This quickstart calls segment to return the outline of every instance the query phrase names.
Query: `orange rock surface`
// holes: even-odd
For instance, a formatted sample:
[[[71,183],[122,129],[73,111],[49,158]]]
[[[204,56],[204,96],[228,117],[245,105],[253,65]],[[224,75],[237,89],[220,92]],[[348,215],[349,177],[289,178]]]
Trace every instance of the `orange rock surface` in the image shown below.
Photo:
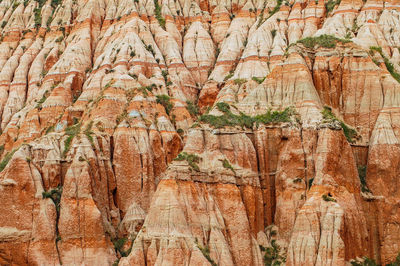
[[[250,266],[273,265],[347,265],[370,258],[378,264],[387,265],[400,257],[400,1],[318,1],[126,0],[2,0],[0,4],[0,256],[0,265],[227,265]]]

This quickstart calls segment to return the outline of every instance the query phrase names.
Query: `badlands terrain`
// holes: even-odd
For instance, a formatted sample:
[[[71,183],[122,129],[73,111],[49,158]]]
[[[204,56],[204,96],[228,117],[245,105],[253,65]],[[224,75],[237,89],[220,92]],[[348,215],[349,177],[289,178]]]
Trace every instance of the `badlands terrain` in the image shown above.
[[[271,265],[400,265],[400,0],[59,0],[1,0],[0,8],[0,265],[228,265],[248,266]]]

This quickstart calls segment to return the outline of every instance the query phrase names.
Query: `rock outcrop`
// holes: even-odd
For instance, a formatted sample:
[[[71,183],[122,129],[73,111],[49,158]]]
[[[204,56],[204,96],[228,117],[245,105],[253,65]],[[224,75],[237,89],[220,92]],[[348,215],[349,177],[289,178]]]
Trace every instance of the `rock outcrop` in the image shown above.
[[[400,115],[400,5],[398,1],[257,1],[75,0],[2,0],[0,4],[0,210],[0,265],[275,265],[345,265],[368,258],[384,265],[400,259]]]

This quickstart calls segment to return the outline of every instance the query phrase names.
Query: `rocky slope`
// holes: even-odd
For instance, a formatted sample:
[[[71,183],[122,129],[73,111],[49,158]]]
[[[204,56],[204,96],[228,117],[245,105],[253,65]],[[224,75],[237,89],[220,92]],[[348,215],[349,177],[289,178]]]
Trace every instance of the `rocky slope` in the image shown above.
[[[1,0],[0,5],[0,148],[1,152],[0,175],[0,265],[271,265],[275,263],[290,265],[364,265],[367,257],[381,264],[400,265],[400,145],[400,2],[396,0],[263,1],[259,0]]]

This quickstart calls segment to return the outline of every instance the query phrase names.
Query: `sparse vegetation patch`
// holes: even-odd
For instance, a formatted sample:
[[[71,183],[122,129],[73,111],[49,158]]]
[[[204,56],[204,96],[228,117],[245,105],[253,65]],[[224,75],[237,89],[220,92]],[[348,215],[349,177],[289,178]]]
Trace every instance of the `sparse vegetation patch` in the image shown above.
[[[64,142],[64,148],[63,154],[64,158],[65,156],[69,150],[74,137],[80,133],[81,125],[82,124],[78,123],[74,125],[66,128],[65,133],[65,134],[69,136],[67,138]]]
[[[286,122],[290,122],[292,117],[295,113],[294,108],[287,108],[283,111],[272,111],[270,110],[263,114],[252,117],[240,112],[239,115],[233,114],[228,103],[221,102],[216,105],[217,109],[224,114],[220,116],[205,114],[199,117],[199,121],[206,123],[210,125],[215,128],[222,128],[228,126],[239,126],[245,128],[252,129],[254,124],[266,124]]]
[[[338,42],[344,43],[348,43],[351,42],[350,40],[337,38],[337,37],[330,35],[328,35],[324,34],[317,37],[309,37],[302,39],[296,42],[303,44],[306,48],[313,49],[318,45],[319,47],[330,48],[335,48]]]
[[[171,98],[167,95],[163,94],[165,95],[157,95],[156,98],[157,98],[156,102],[164,106],[165,109],[167,114],[169,115],[173,107],[173,105],[170,100]]]
[[[178,161],[187,161],[187,162],[191,168],[192,169],[198,172],[200,171],[198,164],[199,163],[201,158],[198,156],[197,155],[184,152],[182,152],[173,160]]]
[[[7,165],[8,163],[11,159],[14,154],[17,150],[17,149],[14,150],[6,154],[2,161],[0,163],[0,172],[4,170],[4,169]]]
[[[327,122],[329,123],[337,121],[339,122],[343,130],[343,132],[348,142],[353,143],[354,143],[358,135],[357,131],[355,129],[351,128],[342,121],[337,118],[336,117],[332,112],[332,109],[328,106],[324,106],[324,108],[322,112],[321,112],[323,116],[324,121],[322,122]]]
[[[400,83],[400,73],[396,72],[394,66],[386,56],[384,55],[381,47],[372,46],[371,48],[370,46],[370,54],[373,55],[374,55],[375,52],[377,52],[380,54],[384,61],[384,63],[388,71],[396,81]],[[375,61],[374,60],[375,64],[380,65]]]
[[[218,264],[212,259],[210,255],[210,251],[208,246],[202,247],[198,242],[196,238],[196,242],[197,246],[204,256],[210,263],[213,266],[217,266]]]
[[[161,7],[158,2],[158,0],[154,0],[155,9],[154,11],[156,18],[158,21],[160,25],[164,30],[166,29],[165,26],[166,22],[164,18],[162,16],[161,11]]]
[[[329,193],[327,194],[322,195],[323,200],[329,202],[336,202],[336,198],[335,200]]]

